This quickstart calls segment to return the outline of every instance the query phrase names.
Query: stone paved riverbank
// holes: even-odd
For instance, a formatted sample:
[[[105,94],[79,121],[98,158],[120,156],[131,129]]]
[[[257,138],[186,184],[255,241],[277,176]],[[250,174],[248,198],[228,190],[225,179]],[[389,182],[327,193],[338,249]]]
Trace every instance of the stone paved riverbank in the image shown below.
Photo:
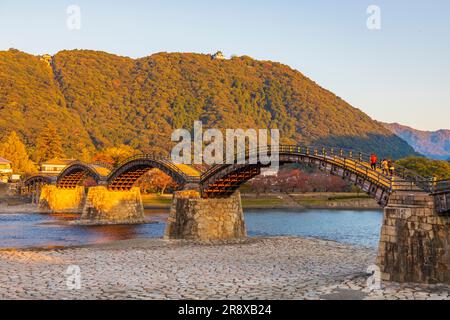
[[[168,241],[156,239],[140,239],[116,242],[111,244],[74,248],[39,250],[0,250],[0,299],[6,299],[445,299],[449,300],[450,287],[438,285],[401,285],[390,283],[383,284],[382,289],[370,292],[366,285],[367,278],[366,269],[375,262],[376,250],[351,246],[323,240],[279,237],[278,238],[250,239],[236,243],[222,244],[197,244],[181,241]],[[79,267],[81,288],[72,290],[67,286],[68,279],[73,280],[77,270],[73,265]],[[69,286],[78,283],[69,281]]]

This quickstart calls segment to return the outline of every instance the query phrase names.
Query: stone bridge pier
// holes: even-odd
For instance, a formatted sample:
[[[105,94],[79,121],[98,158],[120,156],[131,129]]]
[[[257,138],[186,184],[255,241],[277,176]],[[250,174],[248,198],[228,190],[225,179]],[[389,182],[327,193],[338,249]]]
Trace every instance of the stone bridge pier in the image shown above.
[[[105,186],[90,187],[87,191],[81,185],[74,188],[59,188],[54,185],[47,185],[42,188],[39,200],[39,208],[59,213],[80,213],[81,217],[79,223],[84,224],[105,225],[103,224],[128,224],[141,223],[145,222],[144,211],[139,187],[126,191],[116,191],[110,190]]]
[[[165,234],[165,239],[184,239],[204,241],[217,240],[242,239],[246,237],[246,232],[240,194],[238,191],[229,197],[225,198],[201,198],[200,193],[196,190],[185,190],[174,193],[173,199],[167,224]]]
[[[43,185],[39,197],[38,205],[40,209],[49,210],[52,212],[65,213],[80,213],[83,209],[84,204],[85,200],[85,188],[81,186],[69,189],[65,189],[59,188],[55,185]]]
[[[382,280],[401,282],[432,283],[450,283],[450,216],[438,215],[435,208],[435,198],[425,193],[417,193],[411,194],[398,192],[391,195],[385,209],[377,262],[380,267]]]
[[[137,224],[145,222],[144,210],[140,190],[139,188],[134,187],[129,190],[122,191],[110,190],[105,186],[98,186],[89,188],[80,220],[80,224],[108,225],[109,224]]]

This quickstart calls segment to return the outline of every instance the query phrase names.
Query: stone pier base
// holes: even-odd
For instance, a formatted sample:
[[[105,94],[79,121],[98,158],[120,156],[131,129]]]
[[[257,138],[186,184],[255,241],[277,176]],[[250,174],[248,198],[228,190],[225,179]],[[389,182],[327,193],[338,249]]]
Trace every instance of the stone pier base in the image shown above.
[[[175,193],[172,204],[164,238],[171,239],[184,239],[204,241],[217,240],[242,239],[246,237],[246,232],[242,207],[240,193],[238,192],[228,198],[212,199],[202,199],[197,191],[182,191]]]
[[[89,188],[81,218],[79,224],[98,225],[123,224],[136,224],[145,222],[144,211],[140,192],[139,188],[133,188],[129,191],[111,191],[103,186]]]
[[[378,262],[383,280],[401,282],[432,283],[450,283],[450,216],[438,216],[435,210],[433,197],[426,195],[418,195],[398,194],[394,193],[390,198],[387,206],[384,211],[384,218],[379,249]]]
[[[84,187],[80,186],[73,189],[62,189],[58,188],[54,185],[44,185],[40,193],[38,205],[40,209],[49,210],[53,212],[68,213],[81,213],[84,204],[85,194]]]

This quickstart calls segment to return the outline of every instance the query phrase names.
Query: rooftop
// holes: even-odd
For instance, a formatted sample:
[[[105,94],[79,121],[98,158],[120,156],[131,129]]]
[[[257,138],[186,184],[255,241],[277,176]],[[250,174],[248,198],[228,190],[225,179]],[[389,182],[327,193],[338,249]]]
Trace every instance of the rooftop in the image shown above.
[[[51,159],[43,162],[41,165],[68,165],[72,162],[76,160],[72,159],[62,159],[54,158],[56,159]]]
[[[220,51],[216,52],[216,53],[212,55],[212,58],[216,60],[224,60],[226,59],[222,52]]]
[[[0,157],[0,164],[9,164],[12,162],[4,158]]]

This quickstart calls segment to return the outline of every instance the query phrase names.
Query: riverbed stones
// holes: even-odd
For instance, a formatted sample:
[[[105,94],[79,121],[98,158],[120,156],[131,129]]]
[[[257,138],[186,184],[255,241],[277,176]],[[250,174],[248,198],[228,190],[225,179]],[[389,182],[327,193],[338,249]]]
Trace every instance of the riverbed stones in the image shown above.
[[[213,241],[233,239],[241,239],[246,237],[246,232],[240,194],[239,191],[227,198],[207,199],[201,198],[199,192],[191,192],[185,191],[176,192],[174,195],[165,233],[166,239],[183,239],[203,241]]]
[[[289,237],[250,239],[222,244],[208,245],[179,240],[141,239],[114,242],[106,245],[42,250],[0,250],[0,299],[286,299],[338,299],[349,298],[342,292],[352,290],[351,298],[376,299],[449,299],[450,285],[400,284],[383,282],[380,290],[370,291],[366,284],[368,276],[365,271],[375,260],[377,250],[328,241]],[[72,289],[66,285],[74,274],[67,271],[70,266],[79,266],[81,285],[79,289]]]

